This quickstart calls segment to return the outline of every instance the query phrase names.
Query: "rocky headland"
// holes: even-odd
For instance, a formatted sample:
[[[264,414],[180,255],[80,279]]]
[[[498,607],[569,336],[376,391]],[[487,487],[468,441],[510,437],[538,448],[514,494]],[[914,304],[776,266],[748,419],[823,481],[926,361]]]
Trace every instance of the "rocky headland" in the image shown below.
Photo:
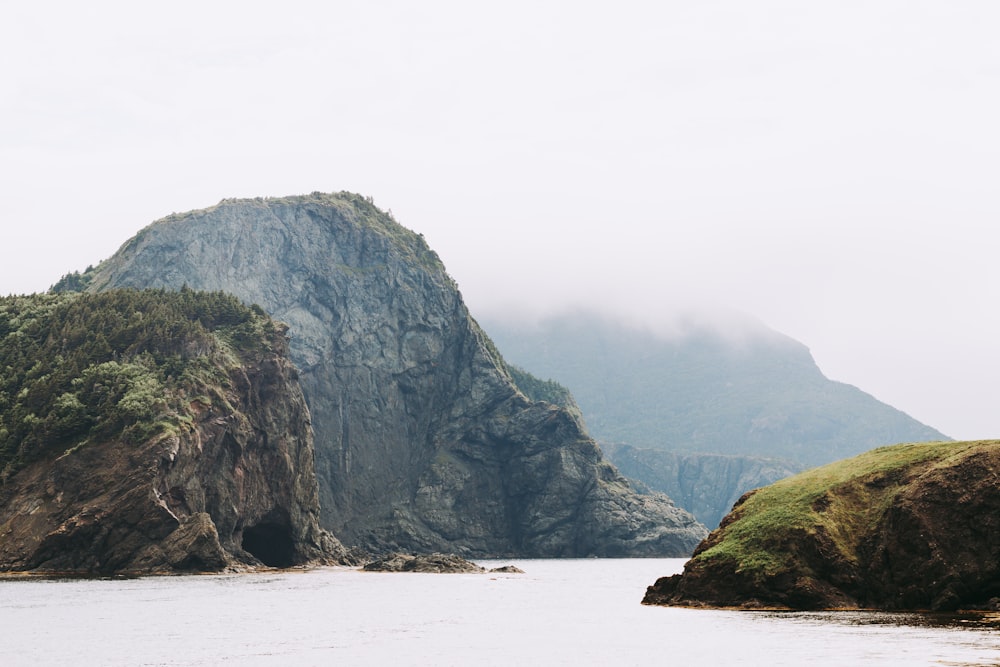
[[[992,609],[1000,608],[1000,441],[907,444],[880,448],[853,458],[813,469],[748,494],[698,548],[682,574],[662,578],[647,590],[644,604],[734,608],[927,610]]]
[[[357,194],[316,194],[278,199],[226,200],[208,209],[170,216],[145,228],[93,271],[68,276],[57,288],[99,291],[122,287],[221,290],[258,305],[290,327],[291,351],[312,416],[322,524],[347,544],[374,551],[447,552],[468,556],[687,556],[708,530],[661,493],[639,494],[605,458],[574,412],[548,402],[529,399],[518,387],[503,359],[466,309],[458,290],[437,256],[422,239]]]
[[[113,575],[238,570],[341,562],[346,552],[320,525],[309,413],[289,358],[285,327],[225,294],[126,290],[94,295],[40,295],[0,299],[0,396],[0,571],[45,574]]]

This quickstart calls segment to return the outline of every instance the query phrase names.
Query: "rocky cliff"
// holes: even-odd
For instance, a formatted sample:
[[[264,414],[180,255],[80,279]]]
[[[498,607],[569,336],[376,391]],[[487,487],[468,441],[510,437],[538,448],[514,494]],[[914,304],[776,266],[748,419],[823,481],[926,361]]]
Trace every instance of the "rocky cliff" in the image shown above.
[[[804,467],[784,461],[757,457],[695,453],[685,454],[647,448],[638,448],[627,445],[604,445],[603,449],[622,474],[670,497],[680,506],[691,512],[700,522],[709,527],[716,527],[743,494],[799,472]]]
[[[282,199],[226,200],[213,208],[168,217],[147,227],[98,268],[75,281],[93,291],[126,286],[189,287],[230,292],[291,325],[291,350],[313,418],[323,524],[346,543],[375,550],[448,551],[466,555],[577,556],[685,556],[707,531],[661,494],[638,495],[605,458],[574,415],[549,403],[530,401],[518,390],[499,354],[466,310],[456,286],[422,238],[399,225],[360,195],[316,194]]]
[[[878,449],[858,457],[805,472],[747,495],[713,533],[700,545],[681,575],[662,578],[647,590],[645,604],[752,608],[928,610],[1000,609],[1000,441],[977,442],[908,444]]]
[[[190,290],[180,293],[117,291],[99,295],[44,295],[0,299],[0,365],[5,367],[0,403],[0,570],[48,573],[111,574],[212,571],[334,562],[344,550],[318,523],[318,499],[308,410],[288,355],[284,328],[227,296],[194,294]]]

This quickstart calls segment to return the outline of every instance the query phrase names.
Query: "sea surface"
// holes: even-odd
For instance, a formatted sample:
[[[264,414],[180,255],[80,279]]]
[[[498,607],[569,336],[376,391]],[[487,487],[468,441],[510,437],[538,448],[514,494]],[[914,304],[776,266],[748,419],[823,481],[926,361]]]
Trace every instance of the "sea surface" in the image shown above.
[[[641,606],[644,589],[659,576],[681,571],[684,559],[478,560],[483,566],[517,565],[525,574],[451,574],[369,573],[343,568],[233,575],[206,575],[107,580],[0,579],[0,665],[629,665],[951,665],[1000,665],[1000,615],[950,616],[848,612],[826,613],[784,613],[717,611]]]

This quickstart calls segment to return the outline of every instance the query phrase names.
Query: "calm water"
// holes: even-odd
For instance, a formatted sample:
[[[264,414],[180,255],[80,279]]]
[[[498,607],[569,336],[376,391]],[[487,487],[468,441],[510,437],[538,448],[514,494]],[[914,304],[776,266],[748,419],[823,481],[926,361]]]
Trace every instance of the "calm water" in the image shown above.
[[[680,571],[684,560],[547,560],[479,561],[483,565],[517,564],[524,575],[434,575],[367,573],[338,568],[268,574],[153,578],[130,580],[0,581],[0,665],[318,665],[322,664],[539,665],[1000,665],[1000,618],[947,618],[905,614],[833,613],[746,613],[644,607],[639,603],[646,586],[659,576]]]

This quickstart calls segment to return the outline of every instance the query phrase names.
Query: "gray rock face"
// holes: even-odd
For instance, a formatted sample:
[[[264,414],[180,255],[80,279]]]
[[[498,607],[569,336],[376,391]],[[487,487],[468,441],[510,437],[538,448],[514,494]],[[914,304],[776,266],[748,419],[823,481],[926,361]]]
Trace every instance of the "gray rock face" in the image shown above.
[[[511,565],[487,569],[456,555],[435,553],[423,555],[416,555],[393,553],[368,563],[362,568],[364,571],[375,572],[453,573],[483,573],[512,574],[524,574],[523,570]]]
[[[653,490],[665,493],[710,528],[714,528],[747,491],[765,486],[801,471],[803,466],[778,460],[746,456],[703,454],[686,454],[621,445],[603,447],[613,464],[626,476],[643,484]]]
[[[605,459],[578,419],[554,405],[530,402],[516,388],[496,350],[466,310],[456,286],[422,238],[399,225],[358,195],[314,195],[266,200],[224,201],[210,209],[168,217],[144,229],[90,275],[90,290],[129,286],[157,286],[228,291],[291,325],[291,349],[312,414],[323,523],[346,543],[375,550],[448,551],[467,555],[578,556],[679,556],[688,554],[707,531],[663,495],[639,496]]]
[[[317,493],[308,410],[282,340],[273,340],[274,349],[231,367],[224,403],[230,408],[213,410],[192,401],[192,427],[178,434],[157,436],[136,446],[113,440],[93,443],[57,458],[34,461],[0,486],[0,570],[107,575],[236,570],[267,566],[337,563],[345,553],[342,546],[319,526]]]
[[[449,554],[438,554],[414,555],[394,553],[366,564],[363,568],[364,571],[375,572],[405,572],[428,573],[485,573],[485,569],[461,557]]]

